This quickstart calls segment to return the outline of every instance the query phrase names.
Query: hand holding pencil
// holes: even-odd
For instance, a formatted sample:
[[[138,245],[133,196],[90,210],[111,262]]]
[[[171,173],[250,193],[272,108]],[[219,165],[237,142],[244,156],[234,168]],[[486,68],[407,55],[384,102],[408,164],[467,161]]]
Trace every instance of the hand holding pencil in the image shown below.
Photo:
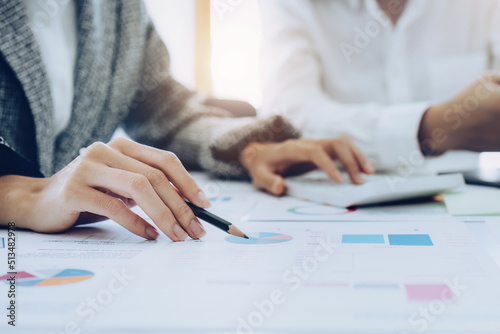
[[[231,223],[216,215],[185,200],[187,205],[191,208],[195,216],[228,233],[229,234],[243,238],[250,239],[235,226]]]
[[[187,200],[177,188],[174,188],[177,192],[184,200],[193,212],[195,216],[220,229],[229,234],[243,238],[248,239],[248,237],[235,226],[231,223],[220,217],[212,213],[211,213],[204,209],[195,205]]]

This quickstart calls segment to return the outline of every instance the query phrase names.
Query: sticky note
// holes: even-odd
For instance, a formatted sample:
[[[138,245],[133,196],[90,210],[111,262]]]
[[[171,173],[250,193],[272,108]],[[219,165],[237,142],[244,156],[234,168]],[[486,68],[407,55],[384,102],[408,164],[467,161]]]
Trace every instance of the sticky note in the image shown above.
[[[442,194],[448,211],[452,215],[460,216],[487,215],[500,215],[500,189],[482,186],[475,186],[467,185],[462,192],[446,192]]]

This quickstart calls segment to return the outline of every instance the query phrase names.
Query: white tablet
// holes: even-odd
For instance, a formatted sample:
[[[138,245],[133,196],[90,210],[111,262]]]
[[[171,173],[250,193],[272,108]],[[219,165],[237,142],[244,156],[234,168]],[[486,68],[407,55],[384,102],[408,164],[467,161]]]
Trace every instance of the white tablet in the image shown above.
[[[329,179],[325,173],[319,171],[315,171],[298,177],[288,178],[286,182],[287,186],[287,193],[292,196],[300,198],[341,207],[346,207],[394,201],[427,196],[438,194],[442,191],[449,190],[465,186],[463,175],[459,173],[443,175],[419,176],[415,176],[405,177],[396,175],[388,174],[364,175],[365,183],[362,185],[354,185],[346,181],[342,183],[337,183]],[[347,174],[343,177],[348,180]]]

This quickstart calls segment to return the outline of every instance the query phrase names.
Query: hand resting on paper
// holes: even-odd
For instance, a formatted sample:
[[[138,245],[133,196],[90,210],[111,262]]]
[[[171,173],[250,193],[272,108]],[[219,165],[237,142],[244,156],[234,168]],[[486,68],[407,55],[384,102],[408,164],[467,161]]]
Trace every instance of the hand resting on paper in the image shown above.
[[[48,233],[61,232],[77,224],[102,220],[103,216],[113,220],[135,234],[148,239],[156,239],[159,235],[156,228],[130,210],[128,206],[138,204],[161,231],[174,241],[184,240],[188,235],[196,240],[206,234],[201,224],[176,190],[174,186],[191,202],[201,207],[207,207],[210,203],[194,180],[185,169],[175,154],[140,144],[124,138],[119,138],[107,144],[97,142],[82,150],[81,154],[59,172],[48,178],[34,178],[15,175],[0,176],[0,225],[6,225],[11,221],[15,222],[17,227]]]

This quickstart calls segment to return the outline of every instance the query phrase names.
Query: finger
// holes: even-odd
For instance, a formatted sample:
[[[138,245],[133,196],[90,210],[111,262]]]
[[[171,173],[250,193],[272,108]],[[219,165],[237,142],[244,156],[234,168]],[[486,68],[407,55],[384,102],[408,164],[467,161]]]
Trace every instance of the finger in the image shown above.
[[[342,165],[348,174],[351,180],[355,184],[363,184],[364,182],[360,174],[360,170],[357,161],[351,148],[345,141],[330,141],[330,147],[331,153],[335,155]]]
[[[116,222],[131,232],[137,235],[150,240],[155,240],[158,238],[159,234],[155,228],[149,224],[142,218],[131,211],[127,207],[120,199],[103,193],[95,189],[88,188],[80,202],[82,212],[88,212],[102,216],[104,216]]]
[[[283,177],[272,172],[267,166],[262,165],[255,169],[252,175],[252,180],[255,186],[260,189],[263,189],[274,195],[278,196],[283,194],[285,189],[285,183]]]
[[[105,162],[110,167],[127,171],[145,176],[164,204],[168,207],[182,227],[188,234],[191,238],[196,239],[202,238],[206,233],[203,227],[192,211],[169,181],[164,173],[159,170],[123,154],[110,148],[106,155]]]
[[[498,73],[492,72],[485,75],[487,82],[498,84],[500,83],[500,74]]]
[[[172,241],[183,241],[187,237],[187,233],[178,223],[171,211],[163,202],[153,188],[149,181],[144,175],[134,173],[119,169],[103,166],[97,173],[88,177],[86,184],[93,187],[99,186],[108,189],[121,196],[132,198],[153,221],[163,233],[165,233]]]
[[[325,172],[331,179],[337,182],[341,182],[343,179],[342,175],[339,170],[336,164],[330,155],[329,156],[322,146],[315,144],[306,146],[304,149],[304,153],[309,155],[311,162],[315,164],[319,168]]]
[[[127,198],[114,193],[110,191],[109,190],[106,194],[119,199],[126,205],[129,209],[134,207],[137,205],[133,199]]]
[[[360,170],[367,174],[373,174],[375,171],[374,162],[371,160],[366,158],[362,152],[349,140],[349,144],[350,148],[354,154],[354,156],[357,162],[358,162],[358,166]]]
[[[108,195],[118,198],[123,201],[125,205],[129,208],[136,206],[136,205],[135,201],[129,198],[124,197],[114,193],[112,191],[102,188],[98,187],[94,188]]]
[[[276,152],[275,157],[290,162],[301,163],[305,162],[308,163],[312,163],[317,167],[321,169],[333,180],[337,182],[341,182],[343,178],[335,162],[333,161],[331,156],[325,150],[324,146],[321,141],[313,140],[315,141],[296,140],[288,141],[284,143],[282,148]],[[332,140],[329,140],[324,143],[328,143]]]
[[[193,203],[204,208],[210,206],[209,200],[190,175],[186,170],[176,155],[172,153],[136,143],[126,139],[114,140],[110,145],[124,154],[162,171],[172,183]]]
[[[364,164],[362,169],[365,174],[374,174],[375,172],[375,163],[370,159],[366,159],[366,161]]]

